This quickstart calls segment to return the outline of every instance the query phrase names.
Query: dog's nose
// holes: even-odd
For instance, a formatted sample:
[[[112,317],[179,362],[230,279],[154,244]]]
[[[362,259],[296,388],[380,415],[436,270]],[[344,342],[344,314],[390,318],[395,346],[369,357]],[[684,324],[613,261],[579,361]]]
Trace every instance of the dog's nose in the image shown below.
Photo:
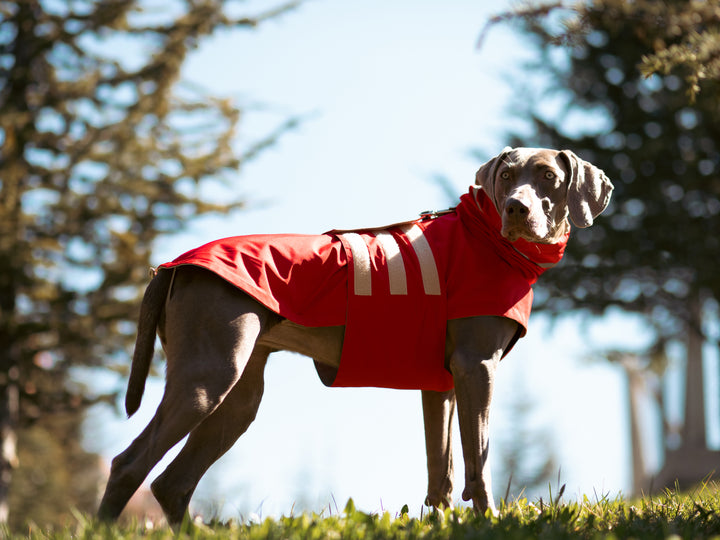
[[[509,216],[526,216],[529,212],[529,206],[521,200],[517,198],[511,198],[506,202],[505,211]]]

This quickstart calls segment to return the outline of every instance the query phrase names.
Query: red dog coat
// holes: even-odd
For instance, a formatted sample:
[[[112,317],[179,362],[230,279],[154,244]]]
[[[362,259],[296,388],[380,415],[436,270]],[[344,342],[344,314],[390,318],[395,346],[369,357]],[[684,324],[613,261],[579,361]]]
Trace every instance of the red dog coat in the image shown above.
[[[320,235],[253,235],[222,239],[188,252],[160,268],[194,265],[209,269],[284,318],[305,326],[346,326],[340,367],[332,386],[368,386],[445,391],[453,387],[452,375],[444,367],[446,326],[449,319],[488,315],[509,317],[521,325],[515,340],[525,334],[532,303],[532,285],[543,271],[562,259],[568,236],[557,244],[536,244],[520,239],[512,243],[500,236],[501,219],[494,205],[481,188],[472,186],[455,209],[384,228],[330,232]]]

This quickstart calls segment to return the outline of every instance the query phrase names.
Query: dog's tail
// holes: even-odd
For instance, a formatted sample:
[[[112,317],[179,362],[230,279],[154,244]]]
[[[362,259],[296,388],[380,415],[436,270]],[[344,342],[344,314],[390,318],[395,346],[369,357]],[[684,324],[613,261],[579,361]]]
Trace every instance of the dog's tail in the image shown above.
[[[139,409],[154,352],[155,339],[157,327],[172,280],[173,272],[161,269],[155,275],[147,287],[141,304],[137,336],[125,400],[125,409],[129,418]]]

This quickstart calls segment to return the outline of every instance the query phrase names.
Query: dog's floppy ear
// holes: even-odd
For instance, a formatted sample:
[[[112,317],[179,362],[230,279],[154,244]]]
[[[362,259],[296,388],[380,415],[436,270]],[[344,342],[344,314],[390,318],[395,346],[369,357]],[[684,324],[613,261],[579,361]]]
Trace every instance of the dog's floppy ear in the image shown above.
[[[581,159],[569,150],[562,150],[559,155],[566,161],[570,175],[567,198],[569,217],[573,224],[578,227],[583,228],[591,226],[595,218],[604,211],[610,200],[611,192],[615,188],[603,171],[588,162]]]
[[[491,159],[482,165],[477,172],[475,184],[481,186],[483,189],[489,196],[492,201],[495,201],[494,186],[495,175],[497,168],[505,154],[511,151],[512,147],[505,147],[499,155]]]

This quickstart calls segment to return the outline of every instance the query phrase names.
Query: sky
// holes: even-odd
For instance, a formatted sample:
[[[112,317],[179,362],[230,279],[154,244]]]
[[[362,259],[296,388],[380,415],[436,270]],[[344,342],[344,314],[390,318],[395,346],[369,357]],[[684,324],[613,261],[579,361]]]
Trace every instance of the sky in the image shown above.
[[[438,173],[447,177],[460,196],[474,180],[476,168],[502,150],[508,129],[524,125],[511,111],[514,88],[534,81],[522,64],[532,55],[528,43],[506,26],[493,26],[479,50],[476,41],[487,18],[509,7],[508,1],[311,0],[295,11],[250,31],[223,32],[202,43],[187,63],[183,77],[219,96],[228,96],[247,106],[237,144],[246,148],[294,115],[304,118],[297,129],[282,136],[278,143],[242,167],[231,193],[248,199],[248,209],[230,217],[202,219],[189,225],[188,230],[157,244],[153,264],[159,264],[207,241],[231,235],[285,232],[320,233],[328,230],[378,226],[415,218],[419,212],[454,205],[433,179]],[[302,508],[317,512],[342,509],[351,496],[360,510],[398,512],[404,504],[418,514],[427,490],[420,392],[373,389],[327,389],[321,384],[309,359],[289,353],[276,353],[267,365],[265,394],[257,418],[243,438],[205,475],[190,508],[218,511],[223,517],[278,516]],[[518,431],[509,411],[521,397],[533,404],[526,420],[531,430],[548,436],[550,441],[535,451],[554,450],[559,465],[552,492],[565,483],[565,498],[614,496],[629,490],[631,477],[626,382],[620,369],[590,358],[592,351],[617,347],[639,348],[650,341],[649,329],[636,319],[615,314],[596,321],[570,316],[554,321],[532,315],[528,334],[501,364],[491,412],[491,459],[496,497],[504,495],[508,480],[501,469],[502,443]],[[109,459],[124,449],[151,418],[162,394],[162,380],[152,380],[140,411],[129,421],[104,409],[89,418],[86,444]],[[463,487],[462,454],[455,426],[455,498],[458,503]],[[268,9],[272,2],[243,3],[247,14]]]

